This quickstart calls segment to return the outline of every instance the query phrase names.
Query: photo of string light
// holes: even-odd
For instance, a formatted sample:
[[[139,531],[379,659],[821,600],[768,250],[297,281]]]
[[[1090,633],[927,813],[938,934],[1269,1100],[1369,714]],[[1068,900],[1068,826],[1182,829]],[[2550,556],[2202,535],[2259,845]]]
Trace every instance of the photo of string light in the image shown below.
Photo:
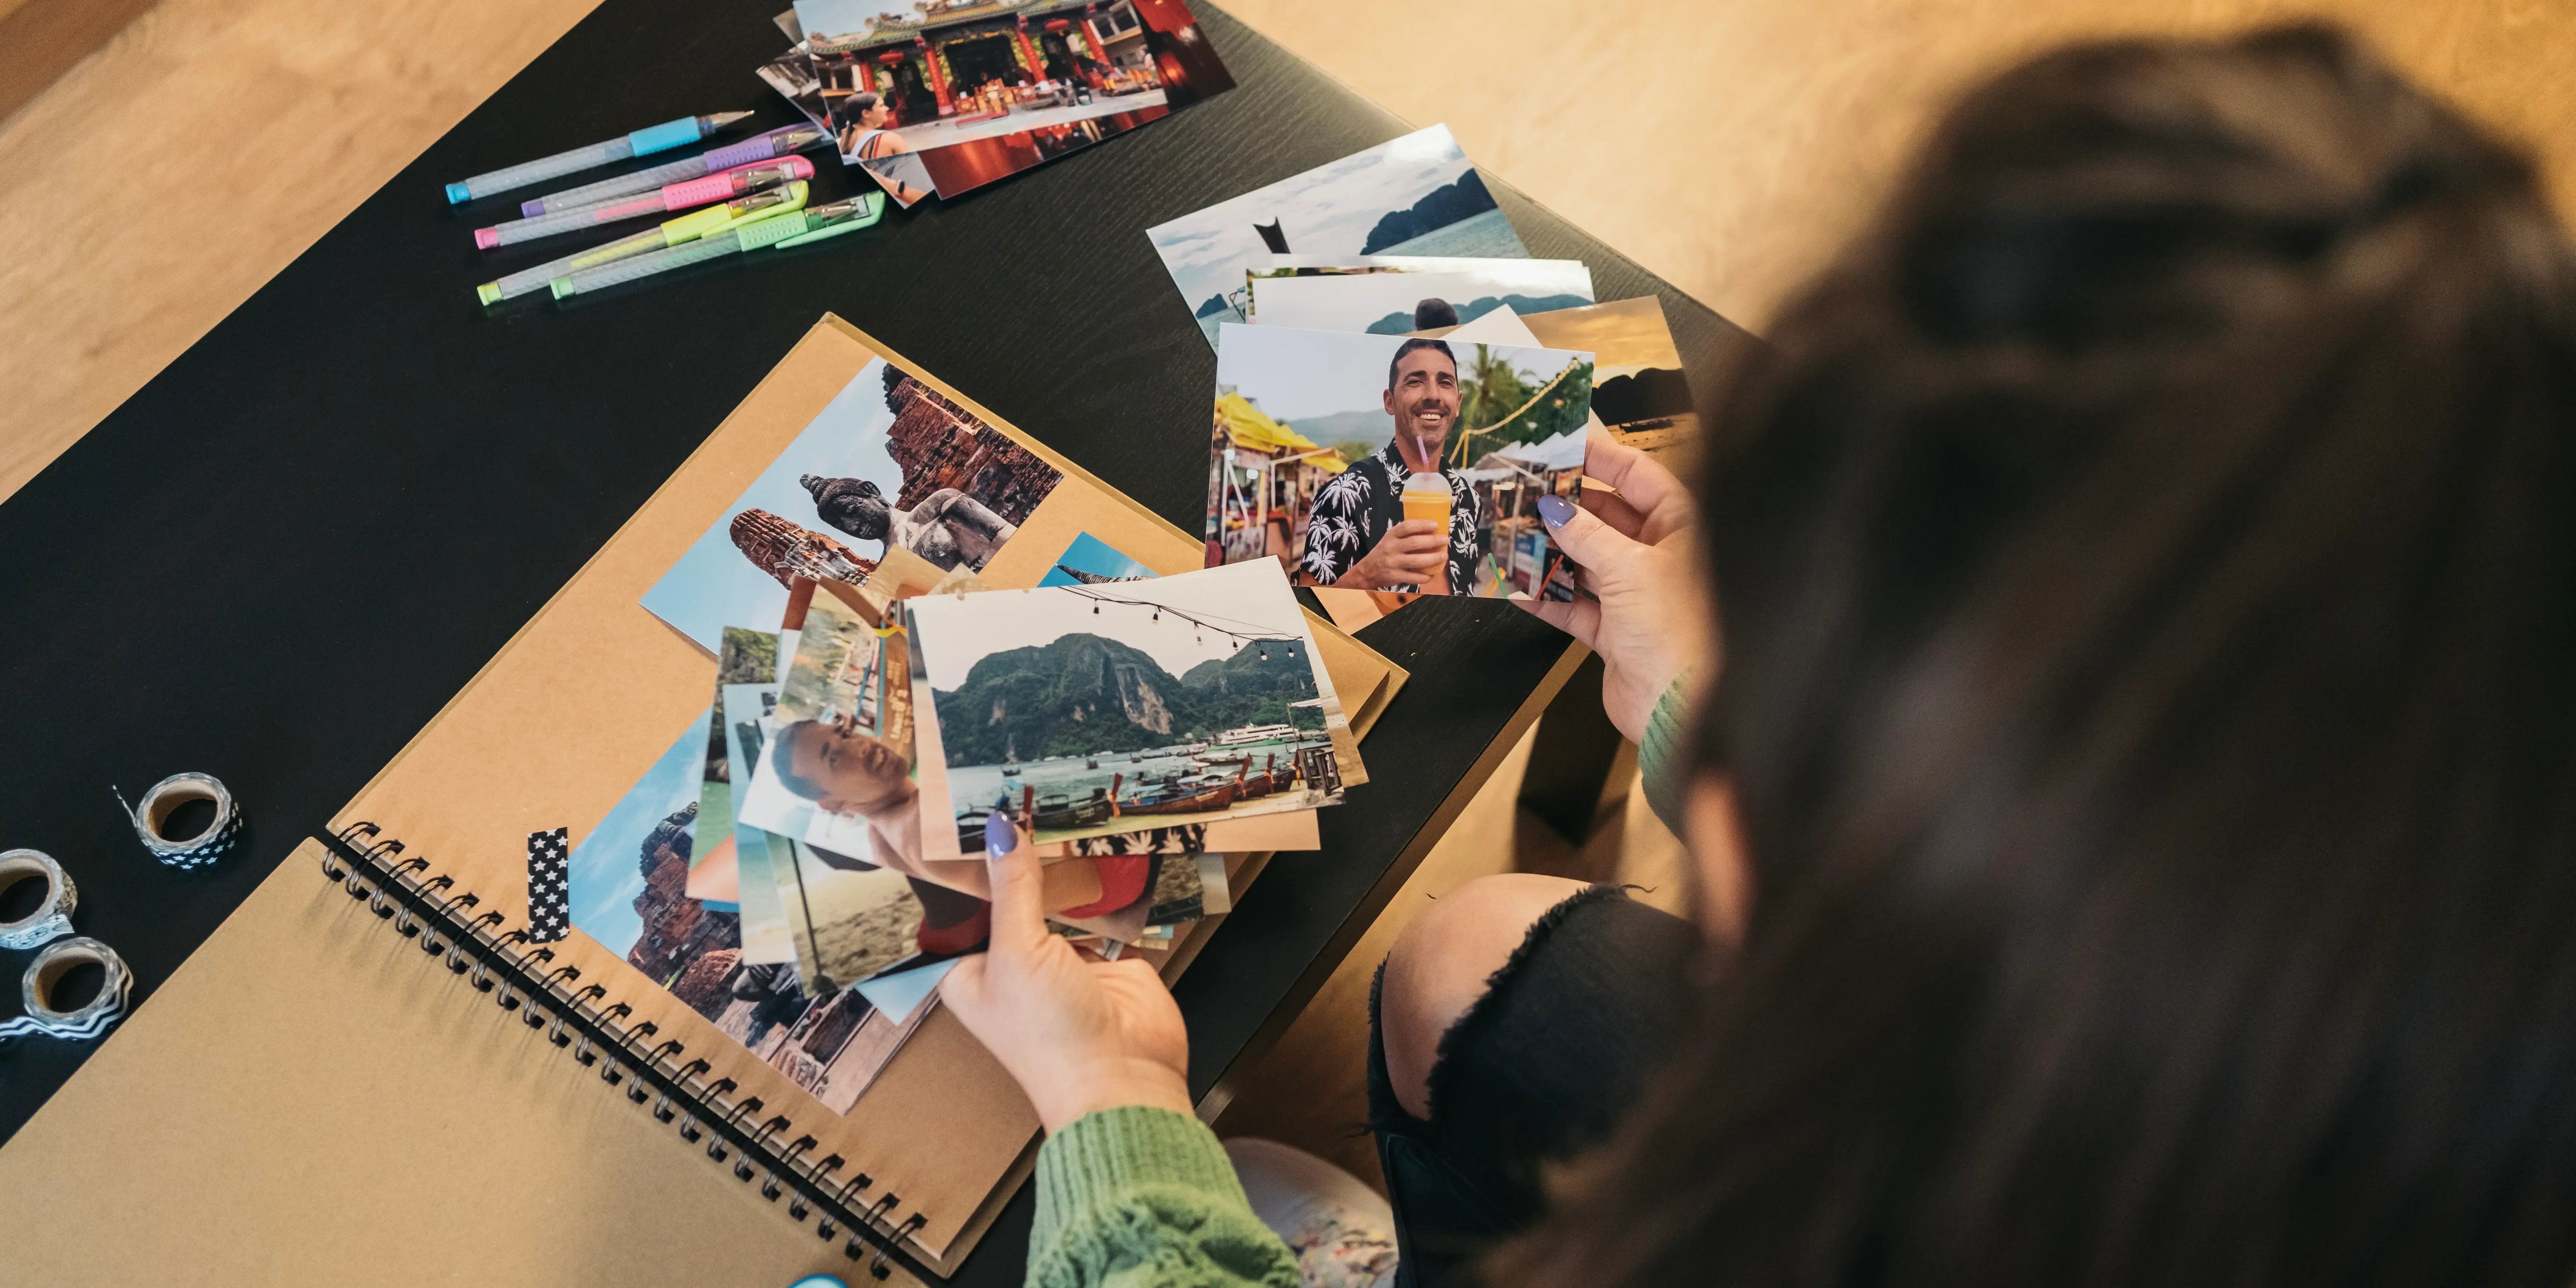
[[[1205,633],[1213,631],[1233,642],[1235,648],[1247,643],[1302,644],[1302,637],[1278,633],[1254,624],[1213,614],[1200,614],[1169,606],[1117,597],[1090,586],[1073,585],[1056,588],[1093,602],[1092,613],[1100,616],[1102,604],[1152,609],[1151,621],[1159,622],[1166,613],[1191,624],[1198,642],[1203,644]],[[1264,647],[1259,652],[1260,659],[1267,662],[1269,655]]]

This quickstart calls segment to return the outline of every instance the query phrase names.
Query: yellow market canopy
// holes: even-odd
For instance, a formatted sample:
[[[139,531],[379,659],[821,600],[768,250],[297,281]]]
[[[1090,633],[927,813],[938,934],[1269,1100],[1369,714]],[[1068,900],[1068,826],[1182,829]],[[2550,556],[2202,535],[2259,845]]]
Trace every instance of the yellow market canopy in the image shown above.
[[[1216,400],[1216,417],[1234,446],[1275,458],[1303,458],[1303,462],[1331,473],[1340,473],[1348,465],[1338,454],[1320,446],[1262,412],[1240,393],[1229,393]]]

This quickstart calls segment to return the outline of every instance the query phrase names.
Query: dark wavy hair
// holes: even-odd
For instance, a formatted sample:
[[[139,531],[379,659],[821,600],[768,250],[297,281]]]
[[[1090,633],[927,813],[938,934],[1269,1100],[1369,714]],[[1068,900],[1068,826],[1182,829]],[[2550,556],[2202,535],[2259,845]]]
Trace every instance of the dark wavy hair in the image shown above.
[[[1489,1282],[1685,1285],[2569,1285],[2576,1263],[2576,266],[2527,163],[2330,28],[2300,25],[2222,41],[2117,41],[2047,55],[1977,88],[1950,112],[1875,225],[1790,308],[1713,409],[1705,536],[1727,630],[1725,671],[1698,722],[1702,770],[1731,774],[1753,864],[1754,908],[1652,1092],[1610,1144],[1557,1176],[1551,1220],[1484,1263]]]
[[[1416,351],[1430,350],[1439,352],[1451,362],[1454,372],[1458,366],[1456,355],[1443,340],[1417,337],[1407,339],[1396,349],[1390,361],[1388,387],[1389,391],[1395,389],[1400,375],[1400,366],[1405,357]]]

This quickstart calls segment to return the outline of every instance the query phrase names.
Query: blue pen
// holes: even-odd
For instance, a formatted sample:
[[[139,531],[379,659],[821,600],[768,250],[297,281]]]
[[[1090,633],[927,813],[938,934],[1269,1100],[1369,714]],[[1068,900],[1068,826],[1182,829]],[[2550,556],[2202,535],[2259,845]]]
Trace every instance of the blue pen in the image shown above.
[[[447,184],[445,193],[453,205],[617,161],[695,143],[725,126],[753,115],[749,110],[688,117],[639,130],[617,138]]]

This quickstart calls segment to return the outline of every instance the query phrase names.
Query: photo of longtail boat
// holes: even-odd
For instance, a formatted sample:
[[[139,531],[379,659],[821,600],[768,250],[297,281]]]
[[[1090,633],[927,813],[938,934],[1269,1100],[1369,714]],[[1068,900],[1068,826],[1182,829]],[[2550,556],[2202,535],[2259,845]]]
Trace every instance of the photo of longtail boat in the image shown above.
[[[962,849],[979,853],[982,822],[993,808],[1033,812],[1037,839],[1056,842],[1154,826],[1332,805],[1353,773],[1340,762],[1349,733],[1286,579],[1274,562],[1117,583],[1075,583],[1032,590],[924,597],[912,609],[940,728],[940,754]]]

